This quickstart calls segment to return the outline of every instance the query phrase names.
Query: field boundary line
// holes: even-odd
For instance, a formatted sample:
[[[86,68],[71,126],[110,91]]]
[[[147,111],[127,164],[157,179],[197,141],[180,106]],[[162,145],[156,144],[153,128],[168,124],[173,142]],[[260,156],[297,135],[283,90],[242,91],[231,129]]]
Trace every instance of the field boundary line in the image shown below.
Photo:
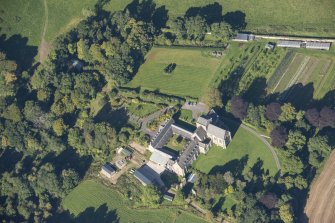
[[[321,81],[317,87],[317,91],[316,91],[315,95],[317,98],[319,94],[326,81],[334,67],[334,63],[333,61],[329,62],[331,63],[329,67],[326,72],[326,74],[324,74]]]
[[[272,91],[273,94],[277,88],[288,71],[290,66],[292,62],[296,58],[297,54],[295,54],[291,61],[289,66],[288,66],[283,74],[277,83],[275,87]]]
[[[291,87],[295,84],[302,73],[302,72],[305,68],[311,57],[307,56],[308,57],[305,57],[303,61],[300,65],[298,69],[294,75],[293,77],[285,88],[285,90],[288,89],[283,95],[282,98],[282,100],[284,100],[288,97],[292,90],[292,88]]]
[[[48,25],[48,20],[49,16],[48,15],[48,11],[47,0],[43,0],[44,4],[45,18],[44,26],[43,29],[42,36],[41,40],[43,40],[45,36]]]

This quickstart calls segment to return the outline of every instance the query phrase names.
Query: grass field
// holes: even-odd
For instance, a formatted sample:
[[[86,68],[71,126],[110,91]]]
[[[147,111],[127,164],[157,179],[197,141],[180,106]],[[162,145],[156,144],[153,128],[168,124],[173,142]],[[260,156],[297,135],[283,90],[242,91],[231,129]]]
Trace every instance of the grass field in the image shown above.
[[[40,44],[44,25],[47,21],[47,28],[45,37],[47,42],[52,42],[59,34],[64,32],[84,18],[83,13],[83,9],[88,8],[93,8],[97,0],[75,0],[71,1],[63,0],[47,0],[48,17],[45,16],[44,4],[43,0],[2,0],[0,6],[0,21],[3,21],[0,24],[1,29],[0,34],[6,34],[7,38],[13,35],[17,34],[28,38],[28,45],[37,46]]]
[[[326,36],[335,36],[335,12],[335,1],[331,0],[279,0],[277,1],[265,0],[188,0],[178,1],[170,0],[153,0],[159,6],[165,5],[170,18],[171,18],[183,15],[191,7],[202,7],[217,2],[222,6],[223,14],[230,12],[240,11],[245,14],[246,30],[248,31],[262,33],[282,34],[301,35],[308,35],[315,36],[319,35]],[[122,9],[132,0],[112,0],[105,8],[108,10],[113,11]]]
[[[282,71],[280,78],[271,86],[269,86],[269,90],[273,92],[282,92],[297,84],[301,83],[304,86],[311,84],[313,85],[313,95],[315,99],[321,98],[329,91],[335,89],[335,55],[331,55],[331,53],[325,53],[313,51],[307,52],[295,52],[291,60],[287,65]],[[289,98],[293,91],[288,91],[283,97]],[[307,94],[303,94],[302,97]]]
[[[193,119],[192,113],[193,114],[191,110],[181,109],[180,112],[180,117],[179,117],[180,119],[189,123],[192,123]]]
[[[152,90],[158,90],[163,93],[180,96],[190,96],[200,98],[204,94],[218,67],[222,59],[211,57],[208,50],[202,49],[172,48],[153,48],[146,57],[146,62],[140,67],[139,71],[132,81],[128,85],[128,87],[141,87]],[[176,63],[176,69],[170,74],[166,74],[163,69],[172,63]]]
[[[154,2],[159,6],[165,5],[170,18],[173,18],[182,15],[191,7],[202,7],[217,2],[222,6],[223,14],[231,12],[240,11],[245,14],[246,30],[250,32],[283,34],[322,36],[335,36],[335,1],[331,0],[297,0],[293,1],[287,0],[272,1],[268,0],[251,0],[247,1],[241,0],[185,0],[181,1],[165,0],[155,0]],[[84,18],[83,11],[88,8],[93,9],[98,0],[75,0],[71,1],[63,0],[45,0],[47,2],[48,14],[46,19],[43,0],[2,0],[0,6],[0,25],[1,29],[0,34],[6,34],[7,38],[15,34],[28,38],[28,45],[37,46],[41,43],[41,36],[45,22],[47,21],[46,39],[50,44],[59,34],[64,32]],[[104,8],[109,11],[123,10],[132,0],[111,0]]]
[[[172,207],[171,208],[145,209],[131,209],[128,201],[123,199],[119,193],[101,184],[91,180],[86,180],[78,186],[64,199],[63,204],[64,209],[77,216],[84,212],[88,208],[94,208],[95,210],[104,205],[108,206],[108,212],[115,210],[120,223],[130,223],[135,222],[137,223],[160,222],[171,223],[169,222],[198,223],[204,223],[208,222],[192,214]],[[96,211],[95,214],[86,216],[83,222],[108,222],[108,219],[105,219],[106,213],[101,213]]]
[[[205,173],[210,173],[213,169],[213,168],[227,165],[227,167],[236,164],[235,161],[240,161],[243,157],[248,156],[247,164],[246,167],[252,167],[256,163],[258,158],[263,162],[263,170],[269,170],[270,175],[274,175],[277,173],[277,169],[271,153],[265,145],[258,139],[250,133],[242,128],[239,128],[226,150],[215,146],[205,155],[201,154],[198,159],[194,162],[193,166],[197,169]],[[244,168],[244,171],[248,170],[248,168]]]

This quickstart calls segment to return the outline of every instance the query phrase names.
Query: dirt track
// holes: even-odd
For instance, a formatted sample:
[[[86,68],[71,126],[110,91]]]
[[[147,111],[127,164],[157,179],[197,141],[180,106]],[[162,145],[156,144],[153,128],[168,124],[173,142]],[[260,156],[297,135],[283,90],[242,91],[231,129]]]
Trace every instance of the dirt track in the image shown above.
[[[330,223],[335,222],[335,161],[335,151],[333,151],[331,155],[327,161],[322,172],[313,183],[311,189],[309,193],[309,197],[307,201],[307,205],[305,207],[305,213],[308,219],[308,222],[313,223]]]

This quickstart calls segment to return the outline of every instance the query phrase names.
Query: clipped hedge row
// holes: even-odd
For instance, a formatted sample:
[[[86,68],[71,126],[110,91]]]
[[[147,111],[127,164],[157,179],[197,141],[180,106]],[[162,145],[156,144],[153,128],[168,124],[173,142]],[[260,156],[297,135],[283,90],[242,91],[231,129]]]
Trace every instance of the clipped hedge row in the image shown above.
[[[188,100],[197,100],[193,98],[183,98],[181,97],[164,94],[156,91],[142,90],[139,88],[134,88],[120,87],[118,90],[120,95],[124,97],[131,98],[137,98],[143,101],[161,104],[170,104],[168,105],[175,104],[183,104]]]

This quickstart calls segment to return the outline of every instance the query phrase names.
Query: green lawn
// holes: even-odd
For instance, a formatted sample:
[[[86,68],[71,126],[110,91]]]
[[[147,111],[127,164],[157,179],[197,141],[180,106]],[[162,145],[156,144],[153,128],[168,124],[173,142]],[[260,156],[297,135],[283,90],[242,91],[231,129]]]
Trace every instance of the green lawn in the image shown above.
[[[140,68],[138,73],[128,85],[128,87],[141,87],[152,90],[158,90],[163,93],[180,96],[190,96],[200,98],[205,92],[211,80],[221,61],[221,59],[211,57],[208,50],[202,49],[172,48],[153,48],[146,57],[146,61]],[[163,69],[172,63],[176,63],[176,67],[171,74],[166,74]]]
[[[43,0],[2,0],[0,6],[0,28],[0,34],[6,34],[7,38],[13,35],[17,34],[28,38],[28,45],[37,46],[40,44],[43,29],[46,19]],[[59,34],[64,32],[75,25],[84,17],[83,13],[83,9],[89,8],[93,9],[97,0],[74,0],[70,1],[66,0],[46,0],[48,9],[48,21],[45,39],[51,43]]]
[[[198,159],[194,162],[193,166],[197,169],[205,173],[209,173],[214,167],[219,166],[223,166],[234,160],[241,160],[243,157],[248,156],[247,166],[252,167],[256,163],[258,158],[263,162],[263,169],[268,170],[271,175],[275,175],[277,173],[277,169],[273,158],[271,153],[263,142],[247,131],[242,128],[239,128],[226,150],[219,147],[213,146],[210,150],[206,155],[201,154]],[[245,167],[244,170],[248,170]]]
[[[13,35],[17,34],[27,38],[28,38],[28,45],[32,45],[36,46],[40,43],[40,39],[44,22],[44,9],[43,0],[2,0],[0,6],[0,21],[3,20],[0,24],[0,34],[5,34],[7,38]]]
[[[193,119],[192,112],[191,110],[181,109],[180,113],[181,113],[179,118],[183,120],[184,121],[191,123],[192,123]]]
[[[86,180],[78,186],[63,200],[63,208],[76,216],[81,215],[85,215],[84,222],[108,222],[105,216],[108,216],[109,212],[116,210],[117,217],[120,219],[120,223],[133,223],[164,222],[168,223],[172,222],[195,223],[203,223],[207,222],[192,214],[180,210],[180,215],[178,215],[177,209],[172,207],[171,208],[145,209],[131,209],[128,201],[123,199],[119,193],[103,185],[92,180]],[[104,205],[108,207],[107,214],[97,210]],[[90,211],[91,214],[81,214],[89,208],[96,211]]]
[[[186,140],[179,137],[177,136],[179,135],[173,135],[168,142],[165,147],[167,147],[167,149],[170,149],[176,152],[179,152],[180,151],[186,146],[187,142]],[[178,141],[179,140],[181,141]]]
[[[151,114],[159,109],[156,105],[147,103],[131,103],[131,104],[127,106],[128,111],[132,114],[139,117],[143,117],[147,116]]]
[[[284,34],[303,35],[309,35],[314,36],[318,35],[327,36],[335,36],[335,0],[280,0],[276,1],[270,0],[187,0],[180,1],[170,0],[153,0],[159,6],[165,5],[170,18],[176,17],[184,14],[191,7],[201,7],[218,2],[222,7],[223,14],[230,12],[240,11],[245,14],[246,30],[248,31],[262,33]],[[122,9],[132,0],[112,0],[105,8],[108,10],[113,11]]]

